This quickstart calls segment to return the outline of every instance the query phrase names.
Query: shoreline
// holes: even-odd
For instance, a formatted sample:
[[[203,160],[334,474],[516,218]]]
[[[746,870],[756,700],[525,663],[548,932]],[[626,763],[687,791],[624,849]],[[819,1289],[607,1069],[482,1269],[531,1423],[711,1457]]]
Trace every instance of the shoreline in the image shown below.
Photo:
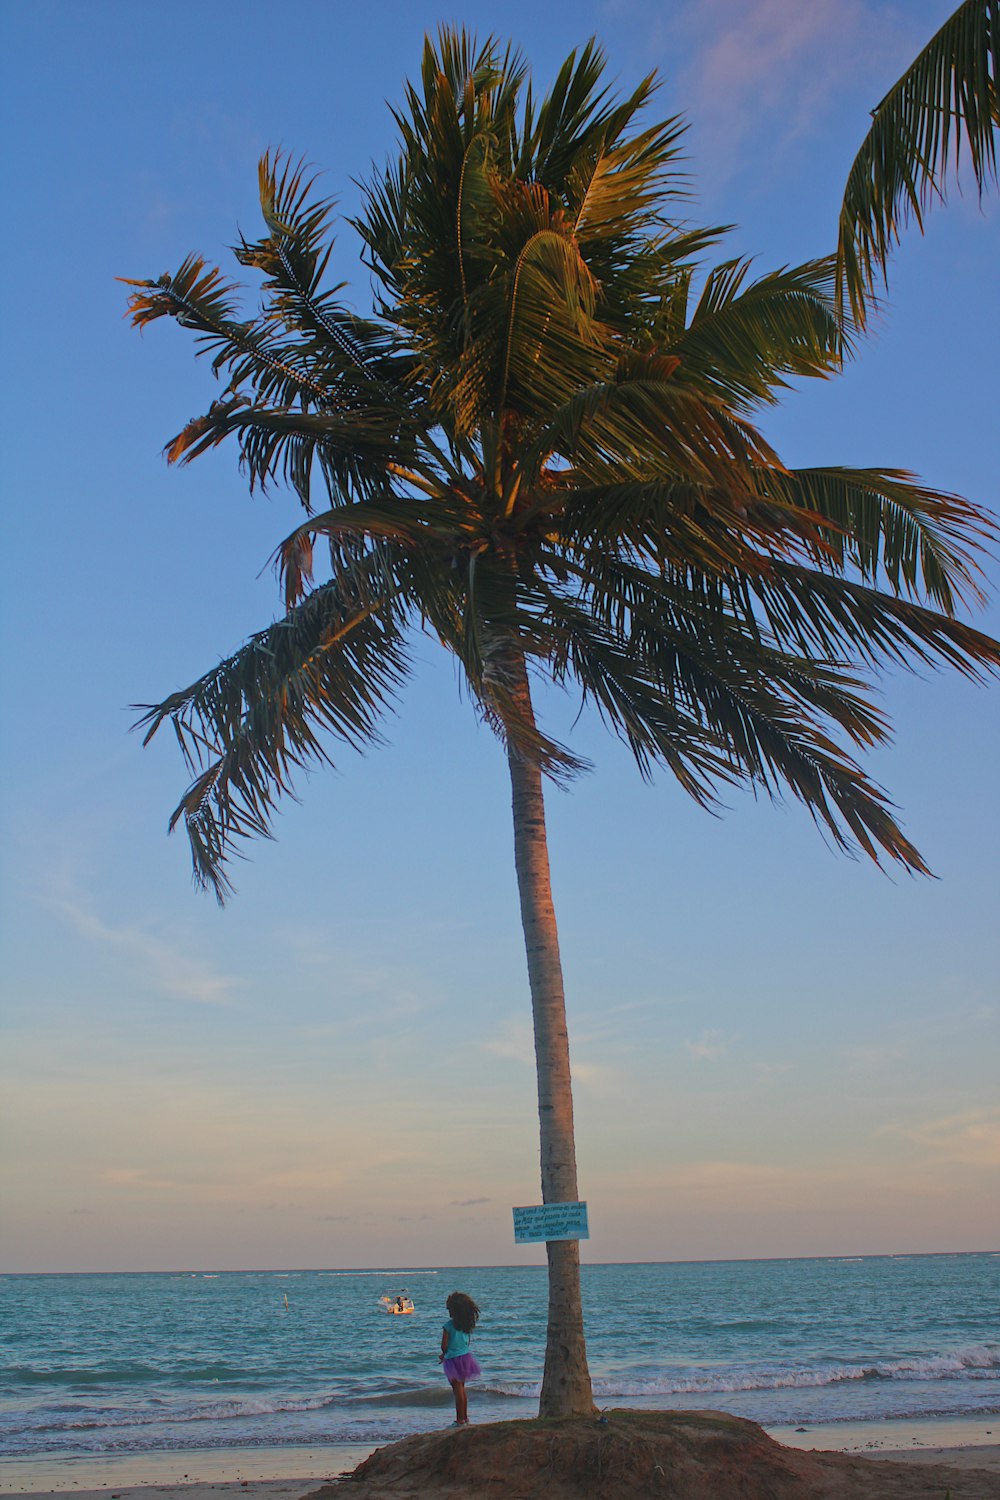
[[[221,1500],[243,1494],[255,1500],[296,1500],[334,1477],[351,1471],[380,1445],[331,1443],[318,1445],[243,1447],[75,1457],[0,1458],[0,1494],[5,1500],[73,1494],[80,1500],[123,1500]],[[985,1469],[1000,1476],[1000,1414],[977,1417],[896,1419],[872,1422],[816,1423],[800,1429],[782,1426],[765,1427],[766,1433],[785,1446],[916,1463],[947,1463],[959,1468]]]

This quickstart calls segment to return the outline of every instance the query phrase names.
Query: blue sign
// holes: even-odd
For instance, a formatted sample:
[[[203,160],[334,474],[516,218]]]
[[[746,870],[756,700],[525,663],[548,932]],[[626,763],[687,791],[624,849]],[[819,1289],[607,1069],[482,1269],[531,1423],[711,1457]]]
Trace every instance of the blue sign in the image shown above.
[[[513,1207],[514,1231],[515,1244],[542,1242],[589,1239],[587,1202],[568,1202],[519,1207]]]

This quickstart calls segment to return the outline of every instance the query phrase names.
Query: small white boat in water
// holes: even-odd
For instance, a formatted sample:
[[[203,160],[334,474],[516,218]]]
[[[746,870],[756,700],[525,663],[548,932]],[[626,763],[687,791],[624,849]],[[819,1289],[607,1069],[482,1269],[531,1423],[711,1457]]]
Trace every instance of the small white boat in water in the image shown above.
[[[378,1301],[388,1315],[396,1316],[409,1314],[413,1314],[415,1310],[413,1302],[405,1290],[399,1293],[383,1295]]]

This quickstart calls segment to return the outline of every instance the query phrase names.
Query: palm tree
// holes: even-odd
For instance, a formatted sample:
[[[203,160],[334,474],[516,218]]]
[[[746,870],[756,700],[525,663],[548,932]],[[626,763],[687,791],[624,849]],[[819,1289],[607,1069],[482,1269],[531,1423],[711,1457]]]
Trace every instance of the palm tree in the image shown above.
[[[978,191],[997,178],[996,130],[1000,121],[1000,0],[964,0],[875,109],[873,123],[851,168],[840,215],[837,261],[838,293],[850,303],[854,319],[862,327],[890,252],[909,217],[922,229],[928,204],[943,197],[950,155],[958,172],[963,144]]]
[[[851,339],[837,315],[833,257],[751,279],[747,263],[728,259],[695,282],[695,261],[722,233],[683,225],[678,120],[641,122],[655,79],[616,99],[602,84],[603,56],[593,41],[567,59],[547,97],[538,104],[518,54],[446,29],[425,45],[420,76],[399,108],[400,154],[367,184],[357,227],[377,290],[372,316],[354,316],[324,284],[329,211],[296,165],[269,155],[259,165],[264,236],[236,247],[238,261],[263,275],[261,312],[243,318],[221,273],[190,257],[173,276],[129,283],[135,324],[173,316],[229,378],[223,396],[167,446],[169,459],[186,462],[233,436],[252,485],[290,484],[307,515],[275,553],[287,611],[199,680],[146,710],[147,740],[169,719],[194,777],[170,822],[187,826],[197,881],[228,896],[228,859],[243,839],[268,833],[272,808],[304,765],[329,759],[333,742],[368,747],[408,670],[410,640],[424,631],[454,655],[476,708],[505,745],[511,780],[515,854],[534,1018],[543,1200],[578,1199],[566,1015],[546,840],[542,780],[571,778],[582,762],[535,717],[539,686],[572,683],[631,749],[644,776],[664,765],[701,804],[736,781],[794,793],[837,845],[923,872],[925,864],[847,748],[883,740],[888,726],[866,696],[865,672],[879,662],[946,663],[974,678],[1000,661],[1000,646],[955,618],[959,600],[980,597],[974,555],[990,524],[972,505],[893,470],[786,469],[750,420],[795,376],[827,376],[839,367]],[[562,1415],[592,1410],[575,1242],[549,1243],[549,1313],[541,1414]],[[321,580],[313,577],[317,541],[330,553]]]

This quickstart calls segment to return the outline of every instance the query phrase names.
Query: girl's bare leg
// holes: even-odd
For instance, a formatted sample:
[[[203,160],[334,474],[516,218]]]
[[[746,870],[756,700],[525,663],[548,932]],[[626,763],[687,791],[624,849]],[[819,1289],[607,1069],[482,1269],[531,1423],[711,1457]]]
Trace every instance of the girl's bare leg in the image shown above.
[[[467,1393],[464,1382],[452,1381],[451,1383],[455,1399],[456,1413],[456,1420],[461,1423],[468,1423]]]

